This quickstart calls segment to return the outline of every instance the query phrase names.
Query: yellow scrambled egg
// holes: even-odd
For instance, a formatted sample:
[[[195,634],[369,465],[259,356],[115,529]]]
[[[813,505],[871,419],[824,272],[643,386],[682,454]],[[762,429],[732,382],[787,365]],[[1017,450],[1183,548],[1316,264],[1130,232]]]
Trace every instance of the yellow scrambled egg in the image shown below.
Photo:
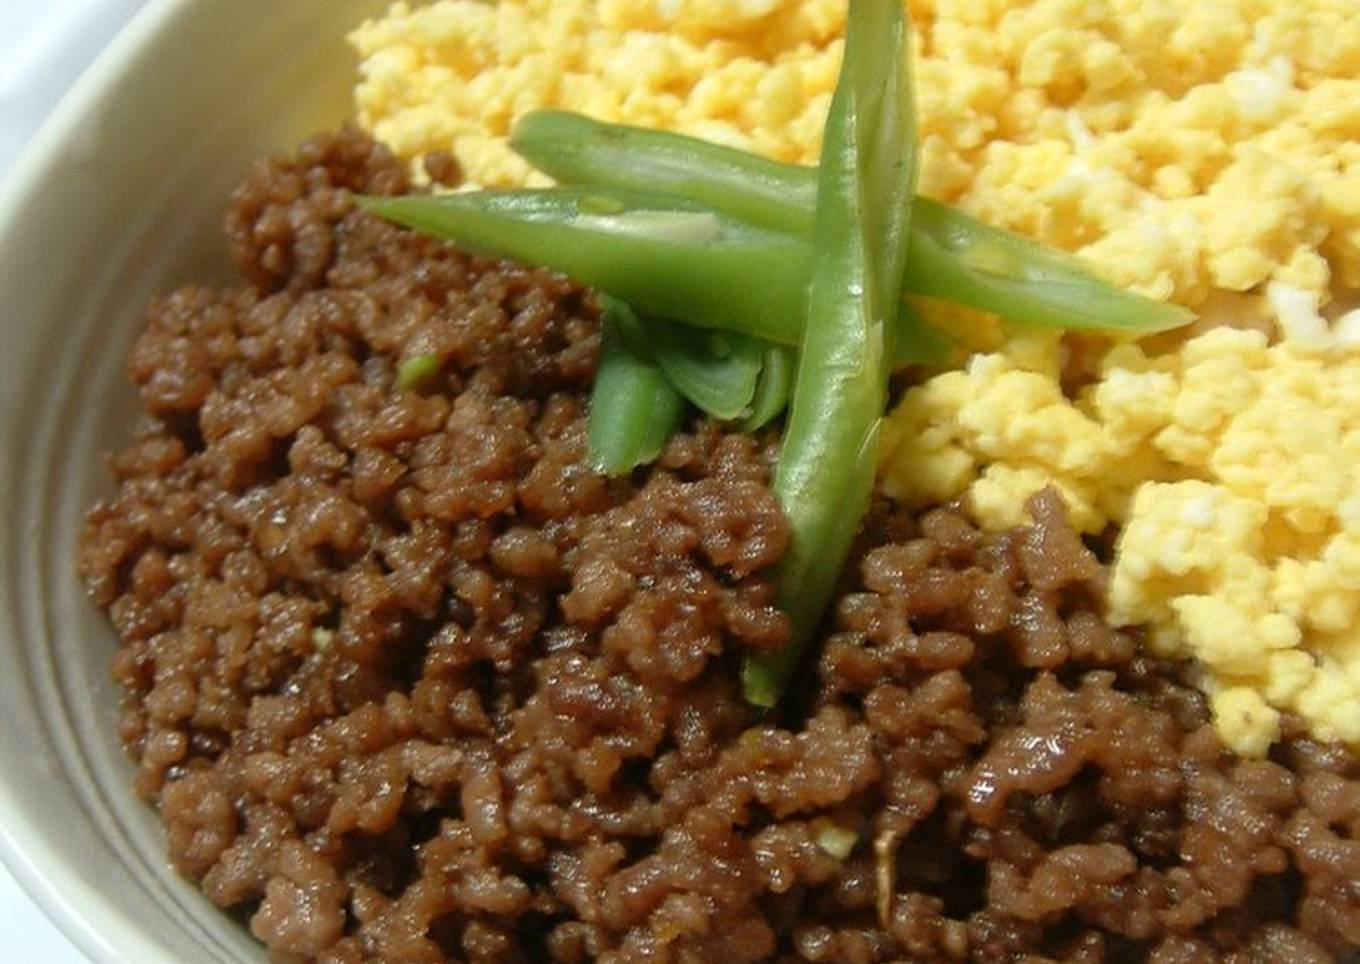
[[[1112,618],[1149,625],[1157,650],[1199,659],[1221,734],[1240,752],[1259,755],[1277,737],[1280,711],[1300,713],[1318,735],[1360,744],[1360,312],[1345,313],[1346,289],[1360,288],[1360,16],[1347,0],[913,0],[922,155],[921,191],[1001,225],[1078,253],[1113,281],[1198,308],[1205,320],[1183,346],[1120,346],[1083,360],[1094,380],[1070,399],[1061,380],[1071,345],[1041,333],[1008,333],[992,320],[951,308],[931,315],[977,353],[964,370],[940,375],[908,393],[891,419],[883,482],[899,499],[919,505],[967,494],[986,525],[1019,522],[1027,496],[1050,482],[1064,493],[1082,530],[1122,525],[1111,589]],[[451,149],[474,184],[514,186],[534,179],[504,140],[516,116],[535,107],[564,107],[607,119],[684,131],[791,161],[814,163],[841,50],[845,0],[439,0],[425,5],[398,4],[351,35],[362,61],[356,100],[361,122],[405,157]]]

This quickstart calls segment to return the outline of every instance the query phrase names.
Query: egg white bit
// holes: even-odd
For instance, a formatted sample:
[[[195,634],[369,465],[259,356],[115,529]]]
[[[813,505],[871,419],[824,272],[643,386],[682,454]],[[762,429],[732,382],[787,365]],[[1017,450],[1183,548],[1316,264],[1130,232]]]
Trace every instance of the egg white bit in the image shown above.
[[[1044,196],[1051,201],[1070,202],[1077,200],[1092,186],[1119,183],[1122,175],[1107,167],[1092,163],[1089,158],[1091,150],[1096,144],[1095,137],[1082,119],[1073,111],[1067,111],[1065,117],[1065,123],[1073,148],[1073,153],[1061,175],[1048,184],[1044,191]],[[1140,188],[1135,188],[1140,199],[1156,197],[1152,193]]]
[[[1096,144],[1095,136],[1079,112],[1073,108],[1064,112],[1064,120],[1070,142],[1077,154],[1082,155],[1087,154]]]
[[[1216,491],[1205,495],[1194,498],[1184,503],[1179,514],[1179,520],[1182,526],[1204,531],[1213,529],[1217,521],[1217,512],[1218,500]]]
[[[722,226],[715,214],[708,212],[634,211],[617,214],[580,214],[572,220],[574,224],[583,228],[653,240],[692,244],[705,244],[718,241],[722,234]]]
[[[1224,79],[1224,84],[1241,119],[1249,123],[1267,123],[1274,119],[1287,105],[1294,83],[1294,65],[1288,58],[1281,56],[1275,58],[1264,68],[1248,68],[1230,73]]]
[[[1334,340],[1339,347],[1347,351],[1353,351],[1360,350],[1360,307],[1346,312],[1339,316],[1333,325],[1332,330]]]
[[[1266,297],[1277,323],[1283,341],[1305,351],[1326,353],[1335,352],[1352,352],[1360,349],[1360,308],[1354,307],[1336,312],[1330,309],[1326,313],[1334,318],[1331,323],[1320,308],[1320,293],[1285,283],[1276,281],[1267,286]]]

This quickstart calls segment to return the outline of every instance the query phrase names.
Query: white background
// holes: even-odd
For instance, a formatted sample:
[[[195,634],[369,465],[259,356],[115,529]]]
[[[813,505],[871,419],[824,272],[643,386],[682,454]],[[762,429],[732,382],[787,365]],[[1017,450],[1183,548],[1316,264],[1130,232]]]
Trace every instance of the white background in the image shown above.
[[[0,0],[0,180],[7,175],[26,143],[72,83],[146,0]],[[41,964],[83,964],[85,959],[55,928],[0,865],[0,932],[6,945],[5,960]]]

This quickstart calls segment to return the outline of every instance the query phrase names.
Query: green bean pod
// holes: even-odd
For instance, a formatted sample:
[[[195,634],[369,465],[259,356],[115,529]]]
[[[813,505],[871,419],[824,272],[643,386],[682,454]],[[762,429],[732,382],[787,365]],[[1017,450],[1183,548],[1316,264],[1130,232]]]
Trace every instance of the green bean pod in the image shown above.
[[[811,237],[817,184],[813,169],[771,161],[744,151],[677,133],[602,122],[577,113],[541,109],[519,117],[512,130],[508,145],[536,168],[563,184],[646,190],[681,197],[762,228]]]
[[[600,359],[590,399],[587,432],[589,464],[598,471],[609,476],[622,475],[654,460],[682,421],[686,404],[655,363],[633,349],[629,327],[638,324],[630,308],[616,299],[601,295],[602,310]]]
[[[740,334],[702,329],[679,322],[661,319],[649,319],[644,325],[650,338],[651,355],[676,390],[702,411],[721,420],[733,420],[742,415],[752,403],[762,366],[762,342]]]
[[[798,358],[794,351],[785,347],[767,344],[762,351],[761,368],[749,412],[742,420],[740,427],[747,432],[753,432],[767,425],[783,412],[790,396]]]
[[[779,651],[747,658],[742,671],[745,696],[754,705],[769,707],[778,702],[807,644],[816,634],[869,502],[873,484],[892,353],[893,331],[905,262],[916,164],[914,106],[911,85],[908,30],[901,0],[851,0],[843,65],[828,117],[819,172],[813,242],[816,255],[810,284],[804,342],[773,487],[791,526],[791,543],[778,571],[778,601],[791,620],[791,638]]]

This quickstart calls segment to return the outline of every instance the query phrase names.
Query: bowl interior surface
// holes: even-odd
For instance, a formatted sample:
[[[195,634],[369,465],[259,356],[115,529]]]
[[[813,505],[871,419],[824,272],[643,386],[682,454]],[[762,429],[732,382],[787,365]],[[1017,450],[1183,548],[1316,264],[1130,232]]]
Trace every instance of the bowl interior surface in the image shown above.
[[[113,964],[265,960],[247,932],[168,868],[164,839],[152,810],[132,792],[133,768],[122,752],[118,732],[118,690],[108,674],[116,634],[86,598],[75,576],[75,541],[86,508],[111,489],[104,456],[130,439],[138,423],[135,396],[124,375],[124,361],[151,296],[188,282],[220,283],[229,276],[221,223],[226,196],[255,156],[290,147],[311,131],[335,126],[348,116],[356,62],[343,40],[347,30],[385,5],[379,0],[159,0],[149,5],[69,94],[0,191],[0,504],[0,809],[0,857],[70,937],[94,960]]]

